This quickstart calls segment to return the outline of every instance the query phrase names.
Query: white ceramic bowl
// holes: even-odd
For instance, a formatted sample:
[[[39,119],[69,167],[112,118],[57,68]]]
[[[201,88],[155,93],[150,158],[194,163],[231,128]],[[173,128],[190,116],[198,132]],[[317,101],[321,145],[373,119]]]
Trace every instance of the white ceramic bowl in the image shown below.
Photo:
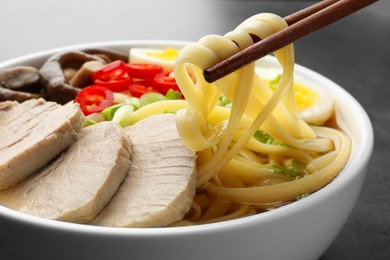
[[[244,259],[268,259],[311,260],[319,258],[335,238],[346,221],[357,199],[363,183],[367,166],[373,147],[373,130],[367,114],[356,100],[342,88],[328,79],[304,67],[296,65],[297,76],[325,88],[334,95],[339,110],[353,139],[353,151],[349,162],[339,176],[331,183],[319,191],[299,201],[268,212],[240,219],[205,225],[184,227],[133,229],[100,227],[54,221],[28,215],[0,206],[0,259],[70,259],[74,260],[79,259],[144,259],[190,260],[195,259],[231,260]],[[89,47],[109,47],[126,53],[129,48],[137,46],[162,47],[181,47],[189,43],[173,41],[121,41],[79,45],[36,53],[1,63],[0,69],[20,64],[39,66],[52,54],[59,51]],[[260,66],[275,66],[274,60],[267,58],[259,62]]]

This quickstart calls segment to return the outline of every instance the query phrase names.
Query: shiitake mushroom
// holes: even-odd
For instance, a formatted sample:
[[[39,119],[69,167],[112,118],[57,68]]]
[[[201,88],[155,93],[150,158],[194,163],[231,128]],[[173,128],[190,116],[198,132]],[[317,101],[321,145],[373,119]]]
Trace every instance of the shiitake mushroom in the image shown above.
[[[38,98],[42,97],[48,100],[64,104],[74,99],[81,89],[92,83],[88,77],[97,69],[101,67],[99,64],[103,65],[111,62],[115,60],[122,60],[127,62],[128,56],[112,50],[97,48],[89,48],[89,49],[70,51],[57,53],[48,58],[44,64],[39,69],[28,66],[18,66],[0,71],[0,101],[13,100],[21,102],[33,98]]]
[[[30,99],[35,98],[39,98],[44,96],[44,91],[41,84],[40,79],[40,75],[39,71],[35,68],[30,66],[16,66],[0,71],[0,101],[12,100],[20,102]]]

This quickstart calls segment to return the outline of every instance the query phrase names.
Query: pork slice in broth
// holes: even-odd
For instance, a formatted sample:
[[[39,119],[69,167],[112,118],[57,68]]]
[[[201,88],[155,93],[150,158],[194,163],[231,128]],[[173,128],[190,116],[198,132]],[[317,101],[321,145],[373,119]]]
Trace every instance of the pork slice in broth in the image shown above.
[[[130,135],[133,144],[130,171],[117,193],[92,223],[98,225],[120,227],[156,227],[168,225],[183,218],[186,212],[190,209],[195,192],[196,180],[196,157],[194,153],[187,149],[177,133],[175,115],[171,114],[164,114],[150,117],[139,122],[133,126],[125,128],[126,132]]]
[[[5,189],[19,182],[45,165],[58,154],[74,142],[78,133],[84,124],[85,118],[80,109],[78,104],[72,103],[62,106],[54,102],[47,102],[42,99],[33,99],[20,103],[12,101],[0,102],[0,190]]]
[[[129,171],[131,151],[131,142],[127,135],[118,125],[112,122],[104,122],[95,125],[86,127],[82,129],[76,142],[44,168],[20,183],[0,193],[0,202],[13,209],[26,213],[46,218],[78,223],[90,222],[101,210],[113,196]]]

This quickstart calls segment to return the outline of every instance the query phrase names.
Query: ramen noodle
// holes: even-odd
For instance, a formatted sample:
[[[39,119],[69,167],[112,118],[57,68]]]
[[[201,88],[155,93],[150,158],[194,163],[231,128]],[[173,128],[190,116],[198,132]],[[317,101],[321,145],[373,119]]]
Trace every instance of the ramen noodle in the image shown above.
[[[335,128],[327,126],[313,126],[299,118],[294,95],[294,50],[291,44],[273,53],[282,68],[281,77],[274,92],[255,70],[255,63],[250,64],[213,83],[208,83],[203,76],[203,70],[253,44],[252,36],[263,39],[287,26],[286,22],[277,15],[265,13],[253,16],[242,23],[233,31],[223,36],[211,35],[203,37],[196,43],[189,45],[182,49],[176,62],[174,73],[177,82],[187,102],[186,108],[177,111],[177,127],[181,137],[188,147],[198,153],[198,163],[197,192],[192,209],[185,220],[194,223],[204,223],[253,214],[264,209],[274,208],[285,203],[301,198],[322,188],[337,176],[349,158],[351,143],[346,134]],[[232,101],[231,108],[217,106],[221,95]],[[255,135],[267,136],[267,141],[258,140]]]

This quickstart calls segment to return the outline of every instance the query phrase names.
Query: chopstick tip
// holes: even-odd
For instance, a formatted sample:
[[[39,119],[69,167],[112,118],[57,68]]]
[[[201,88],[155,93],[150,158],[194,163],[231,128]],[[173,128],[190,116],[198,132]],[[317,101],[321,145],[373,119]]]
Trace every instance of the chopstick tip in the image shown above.
[[[209,83],[212,83],[213,82],[213,78],[212,75],[214,75],[210,73],[209,69],[205,69],[204,71],[203,69],[203,76],[205,80]]]

